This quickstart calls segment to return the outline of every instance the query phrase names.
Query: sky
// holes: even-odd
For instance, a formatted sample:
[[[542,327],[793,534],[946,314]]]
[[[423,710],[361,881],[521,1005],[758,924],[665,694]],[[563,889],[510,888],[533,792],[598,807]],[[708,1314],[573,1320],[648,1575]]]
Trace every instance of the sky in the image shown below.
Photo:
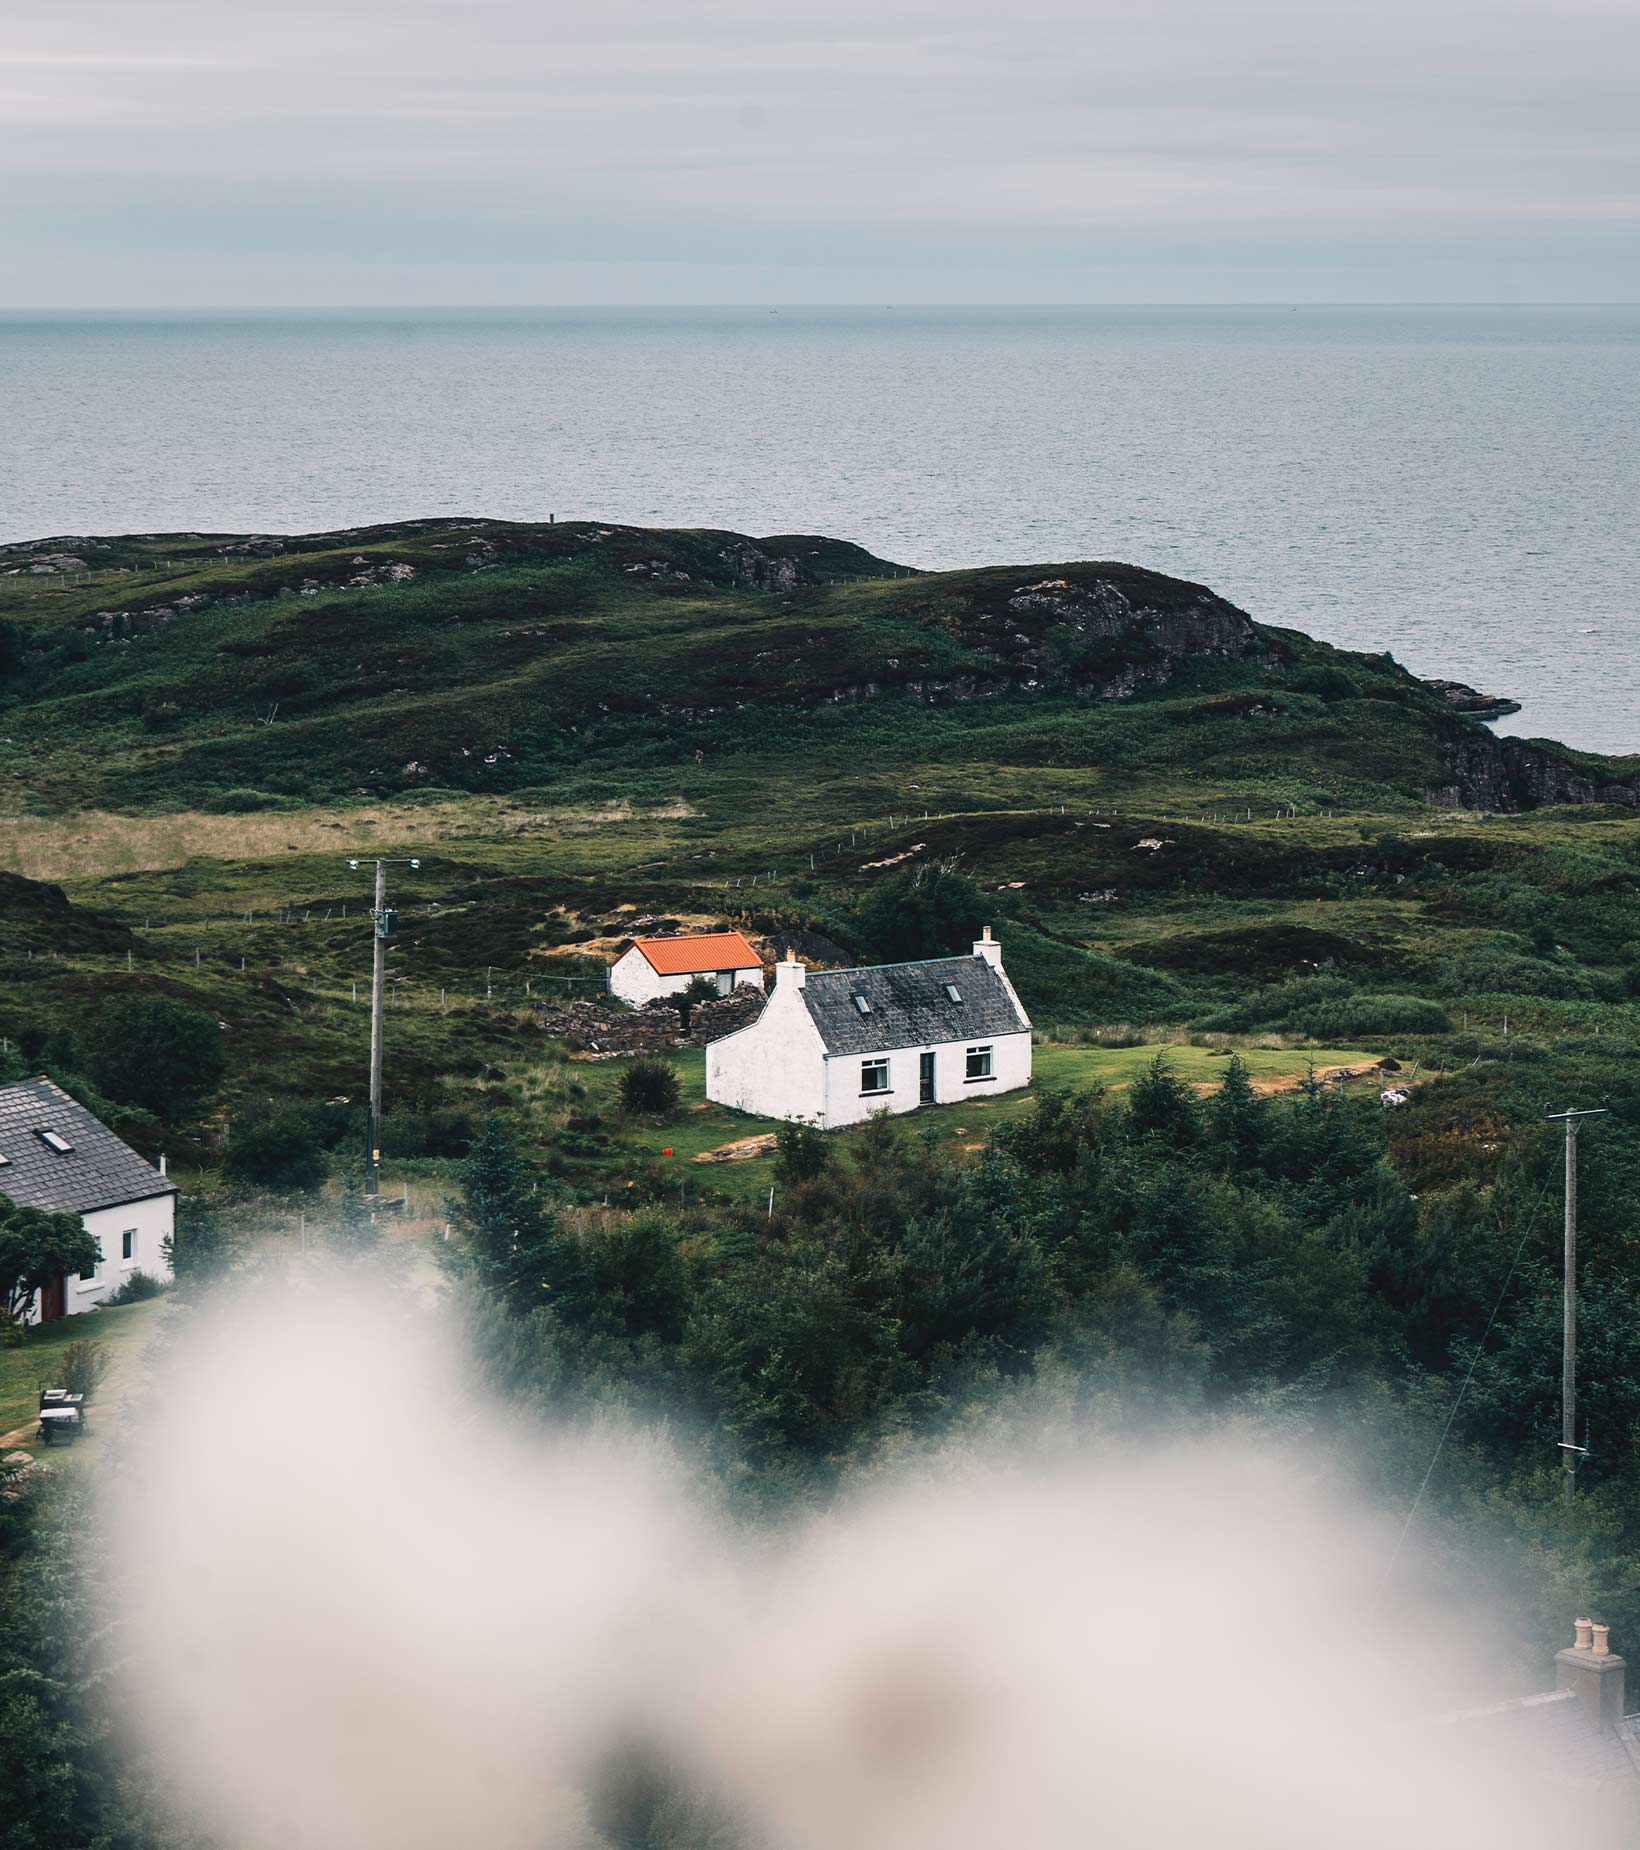
[[[508,0],[55,0],[0,12],[0,308],[918,302],[969,303],[1631,301],[1640,299],[1640,0],[1010,0],[602,0],[579,6]]]

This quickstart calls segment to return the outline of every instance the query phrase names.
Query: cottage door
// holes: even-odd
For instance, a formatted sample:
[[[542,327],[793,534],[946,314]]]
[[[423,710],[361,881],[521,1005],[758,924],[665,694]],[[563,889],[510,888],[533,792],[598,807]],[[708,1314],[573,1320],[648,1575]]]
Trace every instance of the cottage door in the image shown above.
[[[41,1293],[40,1322],[45,1323],[60,1319],[66,1314],[65,1278],[59,1275],[44,1286]]]
[[[932,1051],[921,1053],[919,1063],[919,1102],[924,1104],[935,1103],[935,1055]]]

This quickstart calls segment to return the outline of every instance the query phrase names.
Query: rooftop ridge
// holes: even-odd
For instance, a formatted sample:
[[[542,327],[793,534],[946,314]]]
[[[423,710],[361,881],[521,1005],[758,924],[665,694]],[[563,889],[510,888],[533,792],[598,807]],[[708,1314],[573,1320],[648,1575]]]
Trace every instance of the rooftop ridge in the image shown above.
[[[932,958],[887,963],[871,966],[849,966],[841,969],[810,971],[810,980],[888,970],[927,967],[936,964],[957,961],[973,961],[972,953],[953,952]]]

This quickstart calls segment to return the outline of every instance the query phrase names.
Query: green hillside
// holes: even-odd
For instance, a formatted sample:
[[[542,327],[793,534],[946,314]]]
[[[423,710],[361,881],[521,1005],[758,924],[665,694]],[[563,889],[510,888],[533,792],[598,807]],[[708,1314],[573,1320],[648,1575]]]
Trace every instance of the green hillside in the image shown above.
[[[1430,800],[1501,807],[1608,796],[1634,802],[1634,768],[1500,743],[1386,658],[1349,655],[1253,621],[1205,589],[1124,565],[1082,563],[919,575],[824,538],[441,520],[283,540],[204,536],[52,541],[0,550],[0,678],[8,723],[0,755],[0,797],[31,808],[228,809],[441,792],[548,795],[555,801],[702,799],[752,790],[793,819],[865,811],[918,794],[926,808],[984,808],[1044,785],[1063,797],[1291,804],[1303,809],[1415,808]]]

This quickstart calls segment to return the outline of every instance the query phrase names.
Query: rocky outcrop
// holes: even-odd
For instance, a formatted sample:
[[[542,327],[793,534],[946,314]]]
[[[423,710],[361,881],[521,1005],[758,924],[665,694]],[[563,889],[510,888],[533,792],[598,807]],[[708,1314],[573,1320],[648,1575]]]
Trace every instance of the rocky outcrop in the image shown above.
[[[1558,804],[1607,804],[1640,809],[1640,786],[1598,766],[1583,764],[1525,740],[1500,738],[1476,727],[1466,726],[1441,738],[1439,752],[1450,781],[1428,792],[1430,802],[1447,807],[1511,812]]]
[[[1250,616],[1204,588],[1127,567],[1078,566],[1062,568],[1062,575],[1021,581],[986,572],[955,628],[974,654],[995,665],[995,675],[954,677],[950,697],[982,697],[999,686],[1059,689],[1086,698],[1120,700],[1169,681],[1184,658],[1238,660],[1262,656],[1268,647]]]
[[[1488,721],[1508,716],[1522,710],[1521,703],[1506,697],[1483,694],[1468,684],[1444,679],[1425,679],[1424,684],[1442,697],[1452,710],[1472,718]]]
[[[720,555],[734,582],[765,593],[781,593],[793,590],[803,581],[803,574],[794,558],[769,553],[748,540],[722,551]]]

